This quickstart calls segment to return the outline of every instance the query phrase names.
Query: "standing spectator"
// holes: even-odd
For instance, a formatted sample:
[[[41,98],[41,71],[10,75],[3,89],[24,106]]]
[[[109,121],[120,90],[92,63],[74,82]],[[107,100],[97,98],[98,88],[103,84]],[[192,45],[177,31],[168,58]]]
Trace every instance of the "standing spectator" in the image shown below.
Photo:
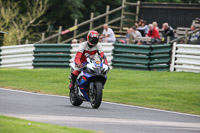
[[[141,42],[139,41],[135,41],[135,38],[140,37],[142,37],[141,33],[138,31],[137,31],[135,26],[134,25],[131,29],[130,27],[129,38],[127,41],[128,44],[141,44]]]
[[[189,42],[187,43],[194,44],[200,44],[200,32],[197,32],[193,34],[189,37]],[[190,28],[192,31],[196,30],[196,26],[195,25],[191,25],[191,28]]]
[[[172,27],[167,24],[169,23],[164,23],[162,28],[164,40],[165,44],[167,41],[168,36],[170,40],[173,39],[174,35],[174,32]]]
[[[153,27],[157,30],[158,30],[159,33],[159,28],[157,22],[154,21],[152,24],[153,24]]]
[[[152,25],[154,24],[149,24],[149,30],[147,35],[145,36],[153,38],[152,39],[152,43],[154,44],[160,42],[160,36],[158,30]]]
[[[148,26],[146,25],[146,21],[142,20],[141,22],[141,26],[138,27],[138,31],[140,32],[142,36],[146,36],[146,35],[148,32]],[[140,23],[139,24],[140,26]]]
[[[104,24],[104,29],[102,34],[100,38],[101,38],[103,42],[107,42],[114,43],[116,40],[115,35],[112,29],[108,27],[108,24]]]

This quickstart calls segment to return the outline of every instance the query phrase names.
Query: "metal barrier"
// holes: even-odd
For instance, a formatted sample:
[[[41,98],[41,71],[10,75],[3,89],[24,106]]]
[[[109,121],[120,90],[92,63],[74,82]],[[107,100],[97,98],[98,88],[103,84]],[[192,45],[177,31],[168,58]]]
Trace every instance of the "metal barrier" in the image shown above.
[[[0,55],[1,54],[0,58],[1,60],[1,64],[0,62],[1,66],[0,67],[3,68],[17,68],[28,69],[32,69],[33,67],[32,65],[34,57],[33,56],[34,45],[33,44],[29,44],[29,45],[10,46],[5,46],[1,47],[1,51]]]
[[[167,44],[163,45],[164,44],[160,45],[151,45],[150,47],[151,51],[149,57],[150,61],[149,62],[149,70],[157,70],[155,71],[162,70],[169,70],[171,58],[171,54],[172,46],[171,44]]]
[[[115,68],[129,69],[138,70],[169,70],[170,57],[171,53],[171,46],[170,44],[162,45],[143,45],[125,44],[114,44],[113,56],[112,65]]]
[[[34,55],[35,59],[32,61],[34,62],[33,64],[34,68],[64,68],[69,67],[69,62],[71,58],[70,53],[71,55],[70,49],[71,51],[71,44],[35,44],[34,47],[35,45]]]
[[[2,67],[25,68],[68,68],[70,62],[73,62],[77,51],[80,44],[35,44],[33,45],[29,45],[11,46],[1,47],[2,50],[0,59],[3,59],[0,63]],[[168,70],[170,61],[171,53],[171,45],[168,44],[164,45],[145,45],[123,44],[101,43],[104,52],[108,60],[109,66],[116,68],[128,69],[141,70]]]
[[[190,72],[200,72],[200,46],[198,45],[178,44],[174,43],[173,46],[172,62],[171,64],[170,71],[176,71],[181,72],[179,71]]]

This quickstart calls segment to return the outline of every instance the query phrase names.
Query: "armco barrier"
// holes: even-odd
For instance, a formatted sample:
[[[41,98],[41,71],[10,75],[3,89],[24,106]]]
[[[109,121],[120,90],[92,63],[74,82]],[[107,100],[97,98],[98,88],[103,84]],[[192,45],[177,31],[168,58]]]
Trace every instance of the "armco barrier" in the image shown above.
[[[124,44],[114,44],[113,56],[112,65],[115,68],[129,69],[138,70],[169,70],[170,57],[171,53],[171,45],[144,45]]]
[[[34,47],[35,45],[34,55],[35,59],[32,61],[34,62],[33,64],[34,68],[64,68],[69,67],[70,60],[71,58],[70,53],[71,55],[70,49],[71,51],[71,44],[35,44]]]
[[[174,43],[173,46],[172,62],[171,64],[170,71],[176,71],[181,72],[179,71],[190,72],[200,72],[200,45],[181,44],[178,44]]]
[[[149,70],[157,70],[155,71],[162,70],[169,70],[171,58],[171,54],[172,46],[171,44],[167,44],[163,45],[151,45],[150,47],[151,51],[149,57],[150,61],[149,62]]]
[[[32,65],[34,57],[33,56],[34,45],[33,44],[29,44],[27,45],[10,46],[5,46],[1,47],[1,65],[0,67],[3,68],[15,68],[32,69],[33,67]]]
[[[138,70],[148,70],[148,63],[149,61],[148,56],[150,53],[150,46],[145,45],[141,45],[123,44],[114,44],[113,57],[113,61],[112,59],[113,65],[112,63],[113,68],[131,69]]]
[[[1,57],[0,55],[1,63],[0,61],[1,67],[26,68],[65,68],[69,67],[69,63],[73,61],[76,53],[80,44],[33,44],[35,45],[28,44],[30,45],[8,46],[1,47]],[[110,66],[116,68],[128,69],[141,70],[168,70],[170,61],[171,53],[171,45],[143,45],[125,44],[121,44],[101,43],[104,52],[108,60]]]

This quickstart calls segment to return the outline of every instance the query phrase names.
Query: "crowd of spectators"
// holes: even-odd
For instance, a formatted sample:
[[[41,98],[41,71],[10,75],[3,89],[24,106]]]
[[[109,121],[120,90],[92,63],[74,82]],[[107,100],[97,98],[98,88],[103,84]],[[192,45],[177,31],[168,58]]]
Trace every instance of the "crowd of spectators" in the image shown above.
[[[131,27],[127,29],[126,39],[125,43],[130,44],[148,44],[146,43],[155,44],[166,43],[168,38],[173,39],[174,37],[174,31],[172,27],[167,23],[164,23],[162,28],[160,29],[158,26],[157,22],[155,22],[155,21],[147,25],[147,22],[145,20],[141,19],[140,19],[138,23],[135,23],[135,26]],[[151,42],[137,41],[134,39],[138,37],[149,37],[151,38]],[[134,34],[137,33],[137,36],[135,35]],[[133,33],[133,29],[134,29],[134,33]]]
[[[145,20],[141,19],[135,24],[136,25],[127,29],[127,31],[125,39],[117,40],[116,41],[115,35],[113,31],[108,25],[109,24],[104,24],[103,28],[104,28],[102,33],[100,37],[99,35],[99,42],[104,43],[114,43],[117,41],[121,43],[128,44],[139,44],[137,45],[146,44],[164,44],[170,41],[171,40],[175,39],[174,34],[175,31],[174,30],[168,23],[163,23],[162,28],[159,28],[157,22],[155,22],[155,21],[147,25],[147,23]],[[196,32],[196,33],[191,35],[188,42],[192,44],[200,44],[200,32]],[[85,41],[84,38],[80,38],[79,40],[74,39],[73,38],[72,43],[81,43]],[[146,41],[141,39],[139,40],[135,38],[141,38],[144,37],[150,38],[151,41]],[[193,24],[191,27],[191,31],[196,30],[196,28]]]

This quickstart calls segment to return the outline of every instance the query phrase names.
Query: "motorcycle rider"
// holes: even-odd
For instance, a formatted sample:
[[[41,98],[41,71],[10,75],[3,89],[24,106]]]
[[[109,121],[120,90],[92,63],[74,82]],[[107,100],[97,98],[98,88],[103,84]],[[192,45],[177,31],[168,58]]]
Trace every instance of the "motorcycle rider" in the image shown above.
[[[72,90],[74,88],[74,84],[80,72],[80,68],[84,67],[83,66],[82,62],[83,63],[88,61],[87,60],[85,54],[86,53],[91,54],[89,55],[94,56],[96,53],[100,55],[102,59],[106,60],[105,61],[105,64],[108,65],[108,62],[104,53],[102,50],[102,48],[101,44],[98,44],[99,38],[98,32],[96,31],[89,31],[88,35],[87,36],[87,42],[80,44],[74,60],[76,67],[75,65],[75,69],[71,74],[71,80],[69,85],[69,89]]]

